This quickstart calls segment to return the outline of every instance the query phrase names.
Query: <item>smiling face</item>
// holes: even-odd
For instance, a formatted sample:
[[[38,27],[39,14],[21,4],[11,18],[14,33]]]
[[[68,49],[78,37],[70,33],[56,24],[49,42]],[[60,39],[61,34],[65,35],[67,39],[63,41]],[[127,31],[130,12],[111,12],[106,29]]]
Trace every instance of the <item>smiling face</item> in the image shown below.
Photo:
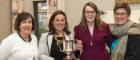
[[[93,21],[94,21],[96,17],[96,13],[95,9],[91,8],[93,7],[87,6],[85,8],[85,16],[87,23],[93,23]]]
[[[60,14],[58,14],[58,16],[57,14],[52,22],[53,25],[56,31],[63,31],[65,27],[66,23],[66,21],[64,15]]]
[[[115,21],[117,25],[122,25],[126,23],[129,19],[129,15],[128,15],[126,10],[123,8],[118,8],[114,13],[114,15]]]
[[[29,17],[26,19],[21,21],[20,24],[19,29],[21,30],[18,30],[22,33],[26,34],[30,34],[31,30],[32,32],[32,25],[33,27],[32,22],[33,24],[32,19],[33,18]]]

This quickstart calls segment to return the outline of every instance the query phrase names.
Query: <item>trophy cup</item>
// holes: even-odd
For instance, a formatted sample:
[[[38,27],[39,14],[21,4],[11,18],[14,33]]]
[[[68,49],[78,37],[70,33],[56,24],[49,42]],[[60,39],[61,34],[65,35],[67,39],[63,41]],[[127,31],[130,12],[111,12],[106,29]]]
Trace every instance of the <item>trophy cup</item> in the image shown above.
[[[65,60],[75,60],[72,55],[72,54],[75,50],[75,40],[63,40],[63,52],[66,53],[67,56],[63,59]]]
[[[63,49],[63,43],[64,37],[57,37],[57,44],[60,49],[61,52]]]

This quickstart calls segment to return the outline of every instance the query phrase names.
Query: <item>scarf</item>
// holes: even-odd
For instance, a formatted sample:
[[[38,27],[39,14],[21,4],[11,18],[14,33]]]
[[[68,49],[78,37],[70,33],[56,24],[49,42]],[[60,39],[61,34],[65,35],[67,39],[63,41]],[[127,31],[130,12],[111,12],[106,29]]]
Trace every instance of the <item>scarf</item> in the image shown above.
[[[118,26],[114,24],[115,25],[110,25],[110,28],[112,29],[110,29],[113,35],[115,35],[118,39],[119,37],[118,41],[119,40],[116,47],[115,48],[111,54],[111,60],[124,60],[124,57],[126,49],[127,42],[128,38],[128,34],[138,34],[133,32],[135,28],[136,29],[139,31],[140,31],[140,27],[139,30],[136,26],[138,25],[135,26],[135,23],[131,22],[133,21],[129,21],[125,23],[124,25]],[[139,32],[139,34],[140,34],[140,33]]]

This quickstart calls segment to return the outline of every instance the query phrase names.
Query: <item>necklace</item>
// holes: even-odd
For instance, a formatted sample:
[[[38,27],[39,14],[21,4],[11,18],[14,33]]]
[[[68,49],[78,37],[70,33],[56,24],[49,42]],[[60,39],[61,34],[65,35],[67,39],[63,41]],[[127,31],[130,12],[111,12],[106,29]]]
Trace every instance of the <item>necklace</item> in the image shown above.
[[[94,28],[90,27],[89,29],[89,33],[90,39],[89,37],[90,42],[90,46],[93,46],[93,41],[92,43],[93,37]]]
[[[92,37],[91,35],[90,38],[90,46],[93,46]]]
[[[19,32],[18,33],[19,37],[24,41],[27,42],[31,42],[31,36],[29,34],[29,38],[23,38]]]
[[[93,37],[93,33],[92,31],[91,33],[89,29],[89,35],[90,37],[89,38],[90,42],[90,46],[93,46],[93,41],[92,43]]]

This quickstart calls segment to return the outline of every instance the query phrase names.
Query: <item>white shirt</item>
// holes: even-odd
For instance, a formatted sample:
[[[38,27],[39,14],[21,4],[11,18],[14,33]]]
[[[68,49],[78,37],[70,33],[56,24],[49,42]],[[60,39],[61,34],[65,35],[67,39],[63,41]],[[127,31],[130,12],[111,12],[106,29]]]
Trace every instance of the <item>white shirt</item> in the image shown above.
[[[16,33],[14,33],[12,34],[3,40],[0,47],[0,60],[33,60],[34,57],[35,59],[36,60],[37,60],[38,56],[37,42],[37,38],[32,34],[31,35],[31,40],[32,38],[31,42],[26,42]]]

